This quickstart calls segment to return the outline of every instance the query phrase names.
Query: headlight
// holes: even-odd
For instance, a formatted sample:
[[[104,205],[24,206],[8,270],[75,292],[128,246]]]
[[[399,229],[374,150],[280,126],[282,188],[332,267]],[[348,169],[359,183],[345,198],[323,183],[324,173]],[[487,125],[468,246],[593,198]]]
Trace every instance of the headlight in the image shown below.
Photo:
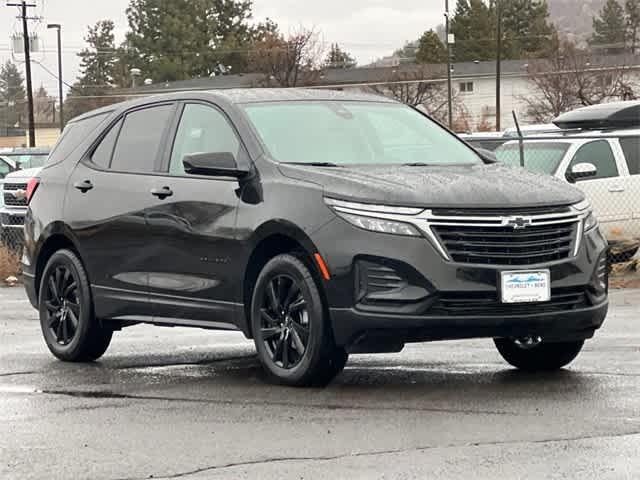
[[[573,209],[580,213],[583,219],[583,231],[585,232],[589,231],[598,226],[598,222],[596,218],[591,209],[591,204],[587,199],[577,204],[573,205]]]
[[[598,226],[598,222],[595,216],[591,210],[585,218],[583,222],[584,227],[583,228],[585,232],[589,231]]]
[[[335,212],[341,217],[353,225],[360,228],[371,231],[382,233],[410,236],[420,236],[420,233],[411,225],[399,222],[392,221],[345,213]]]
[[[384,218],[387,215],[415,215],[424,211],[420,208],[400,207],[394,207],[378,205],[372,205],[341,201],[329,198],[325,198],[326,204],[339,216],[351,224],[359,228],[370,231],[381,233],[409,236],[421,236],[419,230],[411,224]]]

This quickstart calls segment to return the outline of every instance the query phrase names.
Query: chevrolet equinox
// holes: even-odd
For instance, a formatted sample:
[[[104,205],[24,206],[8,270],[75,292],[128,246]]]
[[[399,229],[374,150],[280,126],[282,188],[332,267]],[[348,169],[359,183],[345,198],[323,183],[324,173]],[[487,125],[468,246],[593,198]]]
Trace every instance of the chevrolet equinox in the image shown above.
[[[95,361],[107,351],[113,332],[138,323],[236,330],[254,340],[260,362],[273,381],[288,385],[324,385],[343,369],[350,353],[399,352],[407,342],[490,337],[509,364],[527,371],[558,369],[570,363],[603,322],[607,312],[607,246],[583,193],[558,180],[499,164],[473,149],[423,113],[392,100],[364,94],[299,90],[258,89],[168,94],[107,107],[71,120],[41,173],[25,187],[29,208],[25,219],[24,280],[30,301],[39,311],[42,333],[51,353],[65,362]],[[575,175],[591,175],[590,169],[577,169]]]

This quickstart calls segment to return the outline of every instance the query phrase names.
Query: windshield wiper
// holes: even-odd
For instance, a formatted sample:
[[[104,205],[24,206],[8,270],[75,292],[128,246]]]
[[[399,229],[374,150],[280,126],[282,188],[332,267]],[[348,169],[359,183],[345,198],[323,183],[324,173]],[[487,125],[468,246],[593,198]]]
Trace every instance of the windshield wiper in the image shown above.
[[[284,162],[282,163],[293,165],[304,165],[320,167],[342,167],[342,165],[339,165],[335,163],[329,162]]]
[[[411,163],[407,163],[403,164],[403,166],[412,167],[424,167],[433,166],[433,164],[426,163],[422,162],[415,162]]]

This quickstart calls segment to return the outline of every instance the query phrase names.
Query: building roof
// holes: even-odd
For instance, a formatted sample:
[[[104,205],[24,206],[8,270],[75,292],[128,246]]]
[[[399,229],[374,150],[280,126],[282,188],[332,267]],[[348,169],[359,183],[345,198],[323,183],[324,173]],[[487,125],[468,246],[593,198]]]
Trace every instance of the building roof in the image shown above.
[[[387,83],[394,80],[419,80],[426,79],[436,82],[446,80],[447,68],[446,64],[403,64],[398,66],[382,67],[368,67],[341,69],[326,69],[313,84],[314,88],[326,88],[364,84]],[[245,74],[217,76],[139,86],[135,88],[118,90],[122,95],[137,94],[167,93],[172,91],[249,88],[261,86],[267,78],[264,74],[252,73]],[[496,65],[495,61],[453,63],[452,70],[454,80],[474,79],[495,77]],[[620,68],[640,68],[640,55],[621,54],[617,55],[596,56],[590,57],[586,67],[594,70]],[[525,77],[529,75],[529,70],[536,65],[544,65],[545,59],[504,60],[501,65],[503,77]]]

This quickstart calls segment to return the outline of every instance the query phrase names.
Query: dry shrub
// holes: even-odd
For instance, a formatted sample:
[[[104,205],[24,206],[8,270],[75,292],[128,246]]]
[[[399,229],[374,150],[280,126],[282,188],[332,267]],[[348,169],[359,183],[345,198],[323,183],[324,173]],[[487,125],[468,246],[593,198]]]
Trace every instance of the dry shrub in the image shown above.
[[[0,285],[6,283],[5,280],[10,276],[18,277],[20,270],[20,259],[18,254],[4,246],[0,245]]]

